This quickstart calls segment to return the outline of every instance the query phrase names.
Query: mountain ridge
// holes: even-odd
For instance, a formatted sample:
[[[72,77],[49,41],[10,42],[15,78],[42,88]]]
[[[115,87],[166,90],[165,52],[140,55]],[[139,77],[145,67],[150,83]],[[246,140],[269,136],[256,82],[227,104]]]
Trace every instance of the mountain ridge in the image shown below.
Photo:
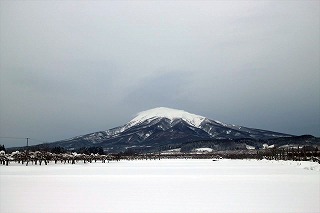
[[[59,146],[71,151],[83,147],[102,147],[105,152],[112,153],[124,152],[131,149],[142,150],[142,152],[148,152],[158,150],[167,147],[169,148],[183,146],[184,144],[202,141],[212,141],[217,149],[232,149],[242,147],[253,147],[257,149],[263,148],[263,143],[280,138],[290,139],[293,135],[271,131],[252,128],[232,124],[228,124],[199,115],[194,114],[181,110],[161,107],[139,112],[134,118],[124,125],[103,131],[100,131],[78,136],[68,139],[45,144],[49,147],[55,147]],[[236,144],[247,140],[248,144],[241,146]],[[226,141],[233,141],[232,145],[227,145]],[[283,144],[283,140],[279,140]]]
[[[226,140],[243,139],[251,139],[255,140],[266,139],[281,137],[289,137],[293,135],[270,131],[250,128],[231,124],[227,124],[220,121],[209,119],[205,117],[180,110],[162,107],[156,108],[140,112],[132,119],[127,123],[122,126],[116,127],[108,130],[91,133],[69,139],[56,142],[55,143],[68,149],[72,149],[76,147],[80,144],[84,146],[102,146],[106,151],[110,152],[124,151],[129,148],[138,147],[142,147],[165,146],[169,144],[174,144],[185,143],[194,141],[220,139]]]

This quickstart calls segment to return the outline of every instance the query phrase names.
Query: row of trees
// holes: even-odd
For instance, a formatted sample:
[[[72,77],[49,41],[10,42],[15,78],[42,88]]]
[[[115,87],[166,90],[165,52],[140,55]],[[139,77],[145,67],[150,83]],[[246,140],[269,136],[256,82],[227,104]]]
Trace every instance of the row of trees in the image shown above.
[[[44,152],[50,152],[55,154],[66,153],[70,152],[70,150],[68,150],[60,146],[52,147],[54,148],[44,145],[46,144],[42,144],[40,145],[28,147],[19,148],[13,151],[21,151],[27,150],[33,152],[39,151]],[[83,147],[76,149],[75,149],[71,151],[83,154],[101,154],[99,155],[105,154],[105,153],[102,147]],[[6,151],[4,147],[4,145],[0,145],[0,152],[2,150]],[[11,148],[11,153],[13,150]],[[4,148],[1,149],[1,146],[2,147]]]
[[[268,159],[281,160],[308,160],[316,158],[320,158],[320,153],[318,147],[306,146],[298,146],[296,147],[276,148],[266,150],[266,151],[257,153],[260,158],[264,157]]]
[[[156,152],[144,154],[138,153],[133,149],[129,149],[125,152],[121,152],[116,154],[111,154],[105,155],[104,151],[102,147],[82,147],[71,153],[62,147],[55,147],[50,149],[50,151],[40,150],[35,151],[27,150],[21,152],[17,151],[10,154],[6,154],[4,145],[0,145],[0,160],[2,164],[7,164],[11,161],[25,162],[29,162],[37,164],[37,161],[41,166],[41,162],[48,163],[53,160],[56,164],[59,161],[66,163],[74,163],[81,160],[85,162],[90,162],[100,160],[104,162],[107,160],[119,160],[123,159],[127,160],[142,159],[155,159],[172,158],[170,159],[179,158],[208,158],[206,159],[219,158],[244,159],[259,159],[282,160],[312,160],[320,163],[320,152],[317,146],[313,147],[313,146],[280,147],[276,147],[267,149],[253,150],[222,150],[199,154],[183,152],[168,154],[162,154],[160,149]],[[176,147],[168,147],[172,149]]]
[[[7,154],[3,151],[0,151],[0,163],[8,166],[10,162],[15,162],[23,164],[26,163],[26,166],[31,163],[31,164],[40,165],[43,163],[46,165],[53,161],[56,165],[58,162],[65,163],[69,163],[74,164],[79,161],[83,161],[83,163],[90,163],[100,161],[104,163],[107,161],[115,160],[114,156],[110,155],[101,155],[97,153],[96,154],[90,153],[92,154],[76,153],[77,152],[69,153],[54,153],[43,151],[37,151],[33,152],[33,151],[26,150],[22,152],[17,151]]]
[[[0,151],[2,151],[6,152],[5,146],[4,145],[0,145]]]
[[[296,146],[298,147],[276,148],[265,149],[255,150],[224,150],[202,153],[175,152],[171,153],[162,153],[160,150],[157,152],[143,154],[141,153],[135,152],[135,150],[129,149],[125,152],[121,152],[114,155],[117,159],[137,160],[142,159],[163,159],[167,158],[174,159],[186,158],[209,159],[225,158],[234,159],[259,159],[282,160],[311,160],[315,161],[320,162],[320,152],[318,147],[306,146]]]

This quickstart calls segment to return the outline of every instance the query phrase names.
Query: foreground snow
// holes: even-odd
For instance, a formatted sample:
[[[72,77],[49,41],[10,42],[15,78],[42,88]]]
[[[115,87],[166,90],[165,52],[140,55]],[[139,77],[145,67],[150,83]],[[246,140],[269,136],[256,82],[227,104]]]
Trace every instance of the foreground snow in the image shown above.
[[[187,160],[122,161],[118,162],[68,165],[61,164],[45,166],[22,166],[18,164],[12,164],[8,167],[0,165],[0,212],[122,212],[258,212],[320,212],[319,202],[320,198],[320,169],[319,164],[309,162],[238,160]]]

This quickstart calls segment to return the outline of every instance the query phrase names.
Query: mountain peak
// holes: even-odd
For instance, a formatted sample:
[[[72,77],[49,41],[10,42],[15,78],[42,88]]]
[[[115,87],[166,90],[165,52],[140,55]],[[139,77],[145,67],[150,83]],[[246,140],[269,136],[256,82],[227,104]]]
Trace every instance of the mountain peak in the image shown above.
[[[187,148],[189,143],[196,143],[204,140],[206,144],[210,144],[218,150],[229,148],[233,149],[244,148],[248,145],[258,147],[262,147],[262,142],[259,140],[266,140],[265,143],[269,143],[267,140],[282,137],[287,137],[291,135],[264,130],[250,128],[227,124],[214,120],[209,119],[202,116],[189,113],[185,111],[163,107],[159,107],[138,113],[129,123],[106,131],[97,132],[80,136],[70,139],[56,142],[51,144],[52,147],[62,146],[64,148],[71,150],[85,146],[89,147],[99,145],[109,152],[113,153],[122,152],[132,148],[144,152],[151,152],[158,151],[160,147],[183,147],[185,143]],[[220,143],[221,138],[222,139],[233,143]],[[242,140],[251,142],[249,144],[242,144]],[[284,143],[280,139],[278,143]],[[242,145],[237,144],[238,140]]]
[[[166,118],[172,120],[177,119],[181,119],[196,127],[200,127],[201,122],[206,118],[202,116],[189,113],[183,110],[174,109],[170,108],[162,107],[157,107],[159,108],[155,108],[138,113],[136,117],[132,119],[129,123],[132,125],[143,122],[143,121],[154,118]]]

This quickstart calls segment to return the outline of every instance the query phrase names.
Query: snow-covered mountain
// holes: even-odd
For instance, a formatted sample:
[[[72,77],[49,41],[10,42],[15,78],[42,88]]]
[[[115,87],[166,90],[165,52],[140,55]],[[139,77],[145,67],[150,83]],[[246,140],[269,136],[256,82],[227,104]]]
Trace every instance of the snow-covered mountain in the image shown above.
[[[61,146],[68,149],[74,149],[85,146],[100,146],[110,152],[116,152],[123,151],[130,148],[143,149],[165,146],[173,146],[176,144],[182,144],[195,141],[212,140],[224,139],[225,140],[237,140],[241,139],[258,140],[265,140],[275,138],[291,136],[286,134],[228,124],[218,121],[209,119],[202,116],[189,113],[185,111],[162,107],[160,107],[138,113],[133,119],[126,124],[106,131],[102,131],[84,135],[53,143],[56,146]]]

